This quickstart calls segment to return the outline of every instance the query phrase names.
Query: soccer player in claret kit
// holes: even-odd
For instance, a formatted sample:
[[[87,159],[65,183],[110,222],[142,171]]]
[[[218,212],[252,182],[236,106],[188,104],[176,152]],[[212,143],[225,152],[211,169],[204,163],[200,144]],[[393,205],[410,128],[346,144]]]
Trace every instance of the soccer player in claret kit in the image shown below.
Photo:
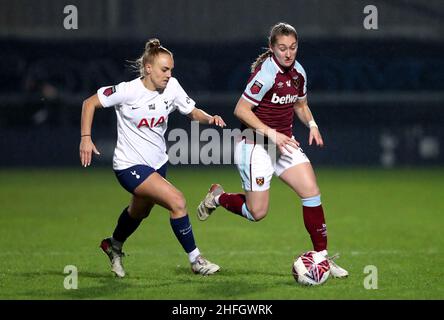
[[[213,184],[205,197],[198,207],[197,213],[200,220],[204,221],[220,206],[251,221],[258,221],[264,218],[268,212],[270,183],[274,173],[301,198],[304,224],[311,238],[314,249],[327,257],[330,264],[331,276],[339,278],[347,277],[349,272],[338,266],[327,254],[327,232],[320,192],[311,163],[294,138],[292,132],[294,113],[309,129],[309,145],[315,142],[317,146],[323,146],[323,139],[307,103],[307,78],[304,69],[296,60],[298,37],[295,28],[285,23],[279,23],[272,27],[269,38],[269,49],[258,57],[251,67],[252,74],[244,91],[238,102],[234,112],[236,116],[242,123],[244,133],[235,148],[235,161],[241,177],[244,193],[226,193],[220,184]],[[275,150],[275,158],[270,150]]]
[[[102,87],[95,94],[84,101],[82,109],[80,155],[81,164],[86,167],[90,165],[93,152],[99,154],[91,138],[92,123],[95,110],[102,107],[106,108],[114,106],[117,116],[118,137],[113,159],[113,169],[119,182],[132,196],[129,206],[124,209],[119,218],[112,236],[103,240],[100,246],[111,261],[111,270],[119,277],[125,276],[122,260],[123,255],[122,248],[124,242],[138,227],[143,219],[149,215],[154,205],[158,204],[170,211],[170,224],[178,240],[188,256],[192,271],[197,274],[209,275],[219,271],[220,267],[204,258],[196,246],[183,194],[165,179],[168,159],[164,134],[167,128],[169,114],[176,110],[192,119],[202,123],[224,127],[225,123],[219,115],[211,116],[195,106],[195,102],[189,98],[177,80],[171,76],[174,63],[172,52],[160,45],[159,39],[152,39],[146,43],[143,55],[136,62],[141,77],[113,86]]]

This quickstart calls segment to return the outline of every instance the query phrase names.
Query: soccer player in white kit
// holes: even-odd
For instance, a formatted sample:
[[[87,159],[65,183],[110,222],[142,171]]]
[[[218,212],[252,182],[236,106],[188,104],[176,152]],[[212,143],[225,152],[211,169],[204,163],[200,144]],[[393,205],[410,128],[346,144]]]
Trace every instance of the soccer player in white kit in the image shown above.
[[[202,123],[224,127],[225,123],[219,115],[211,116],[195,106],[195,102],[189,97],[176,79],[171,76],[174,63],[172,52],[160,45],[159,39],[151,39],[146,44],[143,55],[136,61],[141,76],[129,82],[122,82],[113,86],[102,87],[95,94],[84,101],[81,118],[81,132],[80,155],[81,164],[85,167],[90,165],[93,152],[100,155],[91,138],[91,130],[94,113],[97,108],[106,108],[114,106],[117,116],[118,137],[113,158],[113,168],[119,182],[132,196],[129,206],[124,209],[119,218],[115,229],[111,237],[102,240],[100,246],[110,259],[112,271],[119,277],[125,276],[122,260],[123,255],[122,248],[124,242],[137,228],[143,219],[147,217],[156,203],[170,211],[170,224],[178,240],[187,254],[194,274],[209,275],[219,271],[220,267],[204,258],[196,246],[187,211],[186,202],[182,193],[165,179],[168,159],[164,134],[167,128],[169,114],[176,110],[192,119]]]
[[[348,276],[348,272],[337,265],[327,254],[327,230],[321,201],[320,192],[311,163],[292,135],[292,127],[295,113],[299,120],[309,128],[309,144],[315,143],[319,146],[323,147],[323,140],[317,125],[308,106],[306,94],[306,72],[296,60],[298,41],[296,30],[290,25],[285,23],[279,23],[272,27],[269,38],[269,49],[258,57],[252,66],[251,74],[246,87],[236,106],[234,113],[241,122],[244,134],[235,147],[235,159],[241,177],[244,193],[226,193],[220,184],[213,184],[206,196],[198,207],[198,218],[205,221],[215,209],[220,206],[251,221],[258,221],[264,218],[268,212],[270,183],[274,173],[287,184],[302,200],[304,224],[311,238],[314,249],[328,258],[332,276],[340,278]],[[248,130],[255,133],[249,135]],[[271,150],[278,151],[273,154]]]

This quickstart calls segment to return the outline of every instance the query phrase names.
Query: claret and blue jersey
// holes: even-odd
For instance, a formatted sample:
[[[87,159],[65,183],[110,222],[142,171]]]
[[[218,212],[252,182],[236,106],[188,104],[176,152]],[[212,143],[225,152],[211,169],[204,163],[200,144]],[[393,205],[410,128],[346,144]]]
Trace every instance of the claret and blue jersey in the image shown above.
[[[253,111],[258,118],[265,124],[274,129],[288,136],[292,137],[292,127],[294,116],[294,111],[293,107],[297,100],[305,98],[306,94],[306,74],[304,69],[297,61],[289,68],[284,68],[279,65],[274,56],[270,56],[260,65],[256,69],[249,78],[248,83],[242,97],[254,105]]]

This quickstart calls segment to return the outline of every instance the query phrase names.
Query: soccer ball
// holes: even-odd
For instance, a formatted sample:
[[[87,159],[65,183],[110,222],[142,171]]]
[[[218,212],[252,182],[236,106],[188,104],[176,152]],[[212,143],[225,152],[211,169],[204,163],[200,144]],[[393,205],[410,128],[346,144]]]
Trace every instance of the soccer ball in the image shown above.
[[[328,260],[321,253],[314,251],[309,251],[300,255],[294,260],[292,268],[292,272],[294,277],[297,282],[303,285],[320,285],[324,283],[328,278],[330,274],[330,266]]]

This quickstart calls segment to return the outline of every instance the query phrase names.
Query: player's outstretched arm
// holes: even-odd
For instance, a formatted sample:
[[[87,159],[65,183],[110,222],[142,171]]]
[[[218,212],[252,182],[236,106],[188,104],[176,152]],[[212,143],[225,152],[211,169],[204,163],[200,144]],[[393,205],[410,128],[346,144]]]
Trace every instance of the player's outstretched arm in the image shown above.
[[[92,152],[100,156],[100,153],[97,149],[92,141],[91,133],[92,125],[95,109],[102,107],[97,94],[96,94],[86,99],[83,103],[81,117],[81,139],[79,148],[81,165],[85,167],[89,166],[91,164],[92,156]]]
[[[294,108],[296,114],[301,122],[306,125],[310,129],[309,138],[309,145],[312,145],[314,139],[317,146],[323,147],[324,143],[318,127],[310,110],[308,106],[307,100],[308,99],[304,98],[299,100],[295,103]]]
[[[204,111],[198,108],[194,108],[193,111],[188,114],[191,120],[198,121],[205,124],[213,125],[213,124],[220,127],[225,127],[226,125],[223,119],[218,115],[211,116]]]

